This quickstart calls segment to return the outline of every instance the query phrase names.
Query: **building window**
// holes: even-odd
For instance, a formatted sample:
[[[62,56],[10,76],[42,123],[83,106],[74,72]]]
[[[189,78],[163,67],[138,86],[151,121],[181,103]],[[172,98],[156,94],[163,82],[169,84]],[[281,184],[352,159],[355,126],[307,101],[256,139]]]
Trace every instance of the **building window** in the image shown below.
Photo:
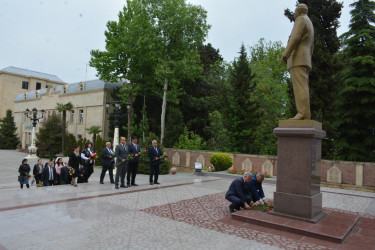
[[[82,139],[82,135],[78,134],[78,136],[77,134],[78,140]]]
[[[47,84],[45,88],[48,88],[49,86]]]
[[[80,109],[82,110],[79,110],[79,123],[83,123],[84,115],[84,110]]]
[[[66,93],[67,89],[66,87],[63,87],[63,93]]]
[[[80,91],[83,91],[84,89],[84,85],[82,84],[80,84]]]
[[[41,88],[41,83],[37,82],[36,85],[36,90],[40,90]]]
[[[26,81],[22,81],[22,89],[28,89],[29,82]]]
[[[39,96],[39,91],[36,91],[35,94],[36,98],[40,97]]]
[[[73,123],[74,123],[74,117],[75,113],[74,110],[72,110],[70,116],[70,122]]]

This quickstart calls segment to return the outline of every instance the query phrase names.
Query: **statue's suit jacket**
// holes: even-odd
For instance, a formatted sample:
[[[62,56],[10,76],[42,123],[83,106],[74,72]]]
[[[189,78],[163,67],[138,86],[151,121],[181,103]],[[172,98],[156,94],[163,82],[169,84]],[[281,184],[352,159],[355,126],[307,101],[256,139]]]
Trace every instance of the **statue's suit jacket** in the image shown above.
[[[311,59],[313,51],[314,41],[314,31],[312,23],[308,16],[305,14],[300,14],[296,19],[290,36],[288,42],[287,46],[282,56],[287,58],[287,66],[288,70],[293,67],[301,66],[306,67],[310,70],[312,69],[311,63]]]

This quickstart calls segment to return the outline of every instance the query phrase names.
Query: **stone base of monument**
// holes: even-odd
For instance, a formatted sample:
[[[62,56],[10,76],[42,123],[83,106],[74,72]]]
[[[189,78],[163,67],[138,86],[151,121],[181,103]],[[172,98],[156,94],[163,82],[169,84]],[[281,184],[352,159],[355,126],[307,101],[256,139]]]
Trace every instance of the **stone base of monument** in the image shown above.
[[[316,223],[326,215],[322,211],[322,195],[320,191],[321,151],[321,142],[326,133],[322,128],[322,123],[311,120],[285,120],[279,122],[279,127],[274,129],[274,134],[278,136],[277,161],[278,172],[276,190],[274,194],[274,207],[273,212],[274,214],[310,222]]]
[[[265,227],[296,234],[310,237],[333,242],[337,243],[341,243],[345,240],[359,220],[359,216],[347,213],[328,210],[324,210],[324,218],[320,219],[318,223],[314,223],[303,221],[299,219],[294,219],[290,217],[278,216],[272,215],[270,212],[268,213],[257,210],[240,210],[242,211],[235,212],[231,214],[232,219]]]

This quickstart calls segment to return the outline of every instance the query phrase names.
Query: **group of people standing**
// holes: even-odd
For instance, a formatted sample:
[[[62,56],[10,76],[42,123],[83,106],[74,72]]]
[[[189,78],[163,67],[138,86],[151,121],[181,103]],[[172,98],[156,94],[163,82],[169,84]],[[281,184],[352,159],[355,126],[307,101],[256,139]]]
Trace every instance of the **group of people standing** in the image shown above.
[[[37,162],[34,166],[32,172],[33,179],[37,186],[48,186],[64,184],[68,183],[70,177],[67,166],[63,163],[62,158],[57,158],[56,161],[52,159],[44,164],[42,163],[42,159],[39,158]],[[28,163],[28,159],[23,159],[18,171],[20,175],[18,178],[22,190],[24,183],[28,189],[30,186],[31,174],[30,176],[31,169]]]
[[[230,214],[237,210],[241,210],[243,208],[248,209],[252,206],[262,205],[267,202],[262,186],[262,183],[264,179],[264,173],[258,173],[253,175],[249,172],[245,172],[243,176],[236,179],[232,182],[226,194],[225,198],[232,203],[229,206]]]
[[[47,186],[69,184],[77,186],[77,183],[87,183],[91,175],[94,171],[93,167],[95,160],[93,156],[95,153],[91,148],[92,144],[88,141],[85,145],[85,149],[80,153],[80,147],[75,145],[73,152],[70,154],[68,163],[64,163],[62,157],[52,158],[43,165],[42,159],[39,158],[36,164],[34,165],[32,175],[37,186]],[[20,175],[18,178],[22,190],[24,183],[28,189],[30,186],[31,175],[30,174],[31,170],[27,159],[23,159],[18,171]],[[71,167],[75,171],[70,171]]]
[[[100,178],[100,183],[104,185],[104,178],[107,171],[109,172],[110,183],[115,184],[115,189],[126,188],[133,186],[138,186],[135,181],[138,168],[139,158],[141,155],[141,149],[138,143],[138,136],[132,136],[131,143],[127,144],[125,136],[120,138],[120,143],[115,148],[115,153],[111,148],[111,142],[106,142],[106,148],[103,149],[101,153],[102,157],[102,172]],[[150,160],[149,164],[150,168],[150,177],[149,179],[150,185],[156,184],[160,184],[158,181],[160,160],[163,153],[157,145],[157,141],[153,139],[152,146],[147,150]],[[114,180],[113,176],[113,170],[115,165],[116,165],[116,175]],[[115,164],[115,158],[117,163]],[[126,178],[126,184],[125,181],[125,176]]]
[[[94,171],[94,167],[96,154],[92,148],[92,142],[85,142],[85,148],[80,152],[80,146],[75,146],[73,152],[69,155],[69,159],[68,163],[64,163],[62,158],[52,159],[43,166],[42,159],[38,159],[38,163],[34,165],[33,172],[33,176],[38,186],[48,186],[66,184],[77,186],[77,183],[88,183],[90,177]],[[102,160],[102,171],[100,177],[100,184],[104,184],[104,178],[107,171],[109,172],[110,183],[115,184],[115,189],[126,188],[133,186],[138,186],[135,181],[138,168],[139,158],[141,155],[141,149],[138,143],[138,137],[133,135],[131,143],[127,144],[125,137],[120,137],[120,144],[117,145],[114,153],[111,147],[111,143],[107,141],[106,146],[101,152]],[[159,167],[161,158],[163,154],[162,150],[157,145],[157,141],[153,139],[152,146],[147,150],[150,160],[149,164],[150,168],[150,175],[149,179],[150,185],[159,184],[158,179],[160,171]],[[28,160],[25,158],[19,168],[19,179],[21,190],[24,184],[29,188],[30,173],[31,169],[28,164]],[[113,176],[113,169],[116,164],[116,177]]]

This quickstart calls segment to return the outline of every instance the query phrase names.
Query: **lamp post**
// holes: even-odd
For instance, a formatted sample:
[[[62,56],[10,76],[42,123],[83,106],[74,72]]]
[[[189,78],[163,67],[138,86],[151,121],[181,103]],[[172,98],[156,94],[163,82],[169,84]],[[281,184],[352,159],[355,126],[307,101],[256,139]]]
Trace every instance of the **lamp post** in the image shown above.
[[[121,115],[120,112],[121,106],[121,102],[118,100],[117,99],[114,103],[115,108],[115,112],[114,116],[115,120],[115,126],[113,142],[113,150],[115,150],[115,148],[117,145],[119,141],[119,124],[120,118],[127,115],[131,107],[131,105],[130,103],[126,103],[126,109],[127,109],[126,113]],[[110,102],[107,101],[106,104],[106,108],[107,114],[109,114],[109,110]]]
[[[29,147],[28,148],[29,154],[26,158],[30,159],[31,158],[37,158],[37,154],[36,156],[37,151],[37,147],[35,146],[36,128],[37,123],[44,117],[44,109],[41,110],[41,117],[38,117],[38,110],[35,108],[34,108],[30,111],[27,107],[25,114],[25,116],[31,120],[33,125],[32,134],[31,146]]]

